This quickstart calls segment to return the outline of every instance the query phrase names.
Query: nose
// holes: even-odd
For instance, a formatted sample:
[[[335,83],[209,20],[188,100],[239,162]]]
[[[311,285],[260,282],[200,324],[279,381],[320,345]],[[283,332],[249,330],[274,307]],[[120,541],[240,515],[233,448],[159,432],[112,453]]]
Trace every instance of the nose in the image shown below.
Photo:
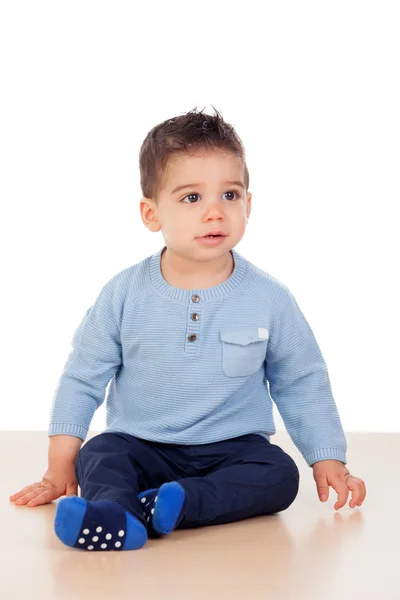
[[[224,211],[222,205],[222,204],[217,201],[215,201],[208,205],[204,213],[206,218],[210,219],[219,218],[223,218],[224,216]]]

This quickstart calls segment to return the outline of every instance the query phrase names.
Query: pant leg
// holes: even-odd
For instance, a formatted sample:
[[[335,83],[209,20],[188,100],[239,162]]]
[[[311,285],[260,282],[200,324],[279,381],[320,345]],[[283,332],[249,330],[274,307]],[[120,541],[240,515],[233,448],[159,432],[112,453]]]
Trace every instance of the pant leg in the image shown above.
[[[270,443],[266,438],[256,434],[250,434],[235,439],[219,442],[202,447],[203,455],[198,456],[205,464],[204,473],[199,472],[200,476],[188,477],[178,480],[186,492],[188,499],[184,518],[179,525],[178,529],[192,528],[207,525],[222,524],[255,516],[273,513],[287,509],[297,496],[299,485],[299,471],[293,459],[278,446]],[[222,459],[217,467],[207,468],[208,457],[212,457],[214,464],[218,454]]]
[[[179,479],[184,473],[178,462],[163,452],[164,445],[147,441],[124,433],[104,432],[88,440],[81,448],[77,456],[75,467],[78,483],[81,489],[81,497],[87,500],[112,500],[122,505],[139,519],[146,526],[146,521],[139,501],[137,497],[138,493],[146,489],[158,487],[164,483]]]

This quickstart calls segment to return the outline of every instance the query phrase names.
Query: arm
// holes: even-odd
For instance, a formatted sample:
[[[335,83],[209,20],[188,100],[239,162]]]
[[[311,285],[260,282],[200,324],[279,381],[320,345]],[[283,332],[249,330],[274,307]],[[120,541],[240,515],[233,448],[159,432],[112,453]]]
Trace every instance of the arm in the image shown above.
[[[268,343],[265,370],[272,398],[276,404],[292,440],[303,456],[309,466],[318,461],[329,459],[339,460],[346,464],[346,456],[347,444],[337,408],[332,394],[327,367],[313,333],[291,292],[286,287],[279,296],[277,312]]]
[[[56,435],[49,437],[48,460],[48,469],[55,470],[65,465],[72,464],[74,465],[81,446],[83,442],[79,437],[64,435]]]
[[[49,436],[63,435],[79,437],[84,442],[94,413],[104,400],[107,385],[119,368],[122,362],[122,353],[120,335],[120,317],[122,310],[123,298],[116,288],[116,277],[104,286],[94,304],[86,312],[72,339],[73,348],[69,355],[55,393],[52,405],[49,428]]]

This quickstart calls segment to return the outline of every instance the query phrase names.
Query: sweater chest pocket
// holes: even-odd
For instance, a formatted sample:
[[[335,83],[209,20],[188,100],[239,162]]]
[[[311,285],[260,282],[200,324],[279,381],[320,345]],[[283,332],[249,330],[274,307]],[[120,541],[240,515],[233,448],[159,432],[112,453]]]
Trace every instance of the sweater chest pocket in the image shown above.
[[[265,360],[269,333],[267,328],[252,326],[242,326],[240,327],[225,327],[220,329],[220,333],[222,342],[222,366],[225,374],[231,377],[246,376],[256,373],[260,368]]]

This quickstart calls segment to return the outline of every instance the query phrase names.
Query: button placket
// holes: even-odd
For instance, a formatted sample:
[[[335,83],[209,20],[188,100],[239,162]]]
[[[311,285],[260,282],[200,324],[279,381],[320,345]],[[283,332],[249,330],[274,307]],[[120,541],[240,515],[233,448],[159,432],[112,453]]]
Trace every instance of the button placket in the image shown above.
[[[200,316],[198,312],[192,312],[190,316],[192,321],[197,322],[199,322]],[[187,338],[189,342],[194,342],[197,340],[197,336],[198,337],[196,333],[190,333]],[[200,296],[197,294],[193,294],[191,297],[191,301],[194,303],[198,303],[200,300]]]

